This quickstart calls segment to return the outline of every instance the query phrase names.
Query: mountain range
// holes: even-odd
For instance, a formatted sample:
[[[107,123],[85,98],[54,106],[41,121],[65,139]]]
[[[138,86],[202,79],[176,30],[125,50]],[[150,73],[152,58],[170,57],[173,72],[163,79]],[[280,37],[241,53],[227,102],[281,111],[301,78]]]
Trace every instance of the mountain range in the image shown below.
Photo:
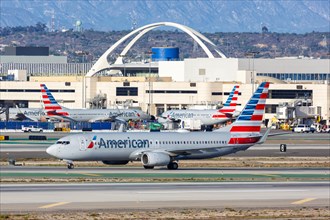
[[[143,0],[30,0],[0,0],[0,26],[3,27],[25,26],[34,25],[39,22],[46,24],[49,28],[58,30],[79,28],[103,31],[122,30],[128,30],[148,24],[156,22],[166,21],[179,23],[185,25],[202,32],[261,32],[262,27],[266,27],[271,32],[287,33],[326,32],[330,31],[330,0],[176,0],[155,0],[151,1]]]

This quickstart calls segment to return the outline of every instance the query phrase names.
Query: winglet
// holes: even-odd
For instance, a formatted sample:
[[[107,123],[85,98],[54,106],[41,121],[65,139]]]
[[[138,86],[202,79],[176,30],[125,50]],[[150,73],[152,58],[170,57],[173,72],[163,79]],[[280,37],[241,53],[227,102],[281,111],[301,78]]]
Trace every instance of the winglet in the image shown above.
[[[266,140],[268,136],[271,129],[271,127],[269,127],[260,139],[256,144],[263,144]]]
[[[24,114],[20,111],[22,110],[17,106],[19,105],[15,105],[15,106],[17,110],[20,114]]]

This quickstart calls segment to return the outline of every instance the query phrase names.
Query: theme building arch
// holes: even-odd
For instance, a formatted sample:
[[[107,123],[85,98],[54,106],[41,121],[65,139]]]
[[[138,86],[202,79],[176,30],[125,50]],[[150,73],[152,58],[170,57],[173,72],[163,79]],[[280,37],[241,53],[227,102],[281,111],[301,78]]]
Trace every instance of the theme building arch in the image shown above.
[[[92,67],[89,71],[86,76],[90,77],[103,70],[111,67],[107,60],[108,55],[113,52],[116,48],[126,40],[137,33],[138,33],[128,44],[120,54],[120,55],[115,62],[115,64],[123,64],[123,58],[129,50],[135,43],[137,41],[145,34],[150,31],[156,28],[163,26],[168,26],[177,28],[184,32],[194,39],[199,45],[203,50],[209,58],[215,58],[209,49],[202,41],[203,40],[211,45],[216,52],[223,58],[227,58],[216,46],[216,45],[203,35],[195,30],[194,30],[189,27],[179,24],[171,22],[158,22],[160,23],[155,23],[143,26],[131,32],[123,37],[108,49],[97,61]]]

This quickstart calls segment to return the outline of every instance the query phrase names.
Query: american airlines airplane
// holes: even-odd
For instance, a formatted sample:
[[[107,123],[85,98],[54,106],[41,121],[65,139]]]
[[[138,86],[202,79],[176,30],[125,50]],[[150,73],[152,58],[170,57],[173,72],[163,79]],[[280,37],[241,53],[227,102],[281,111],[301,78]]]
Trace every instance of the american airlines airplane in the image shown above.
[[[269,83],[264,81],[258,88],[234,123],[229,126],[210,132],[128,132],[106,133],[90,133],[71,135],[61,138],[53,145],[47,148],[46,152],[51,155],[67,162],[69,170],[74,167],[73,161],[101,161],[105,164],[126,164],[130,161],[140,161],[145,169],[151,169],[157,166],[167,166],[168,169],[177,169],[178,165],[177,161],[183,160],[213,158],[245,150],[254,145],[263,143],[268,135],[269,128],[263,136],[260,132],[268,91]]]
[[[40,121],[43,119],[47,120],[48,116],[47,118],[46,112],[43,109],[39,108],[21,108],[15,107],[17,108],[9,108],[9,115],[8,119],[11,120],[17,120],[21,121],[25,120],[36,121]],[[0,115],[0,119],[2,120],[6,120],[6,111],[3,111]]]
[[[161,116],[160,122],[165,123],[169,121],[183,121],[189,119],[200,120],[202,125],[212,125],[225,122],[229,120],[238,115],[238,112],[236,112],[237,100],[238,99],[239,87],[237,84],[232,90],[227,100],[222,108],[217,110],[213,109],[207,110],[183,110],[185,109],[177,110],[169,110],[164,112]]]
[[[99,121],[112,121],[117,120],[121,121],[138,120],[145,120],[150,119],[149,115],[140,110],[130,109],[120,109],[122,110],[116,109],[69,109],[61,106],[57,102],[45,84],[40,84],[42,94],[42,98],[47,116],[60,120],[73,121],[86,121],[90,122]]]

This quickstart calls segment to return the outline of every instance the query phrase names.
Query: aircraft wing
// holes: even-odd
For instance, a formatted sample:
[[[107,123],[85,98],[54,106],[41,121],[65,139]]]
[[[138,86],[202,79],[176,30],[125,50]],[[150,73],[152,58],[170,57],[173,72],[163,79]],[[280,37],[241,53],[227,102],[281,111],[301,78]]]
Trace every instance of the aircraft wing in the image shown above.
[[[177,150],[170,150],[166,151],[168,152],[172,155],[174,156],[179,155],[187,155],[201,153],[214,153],[218,152],[218,149],[227,148],[225,147],[220,147],[216,148],[211,148],[197,149],[193,149]]]
[[[158,121],[163,124],[164,123],[174,122],[177,123],[181,122],[181,119],[172,118],[166,117],[160,117],[159,116]]]
[[[20,108],[16,105],[17,112],[16,117],[16,119],[21,121],[25,120],[38,121],[37,119],[29,117],[23,113],[22,112]]]
[[[113,122],[118,121],[123,123],[127,121],[119,116],[123,115],[124,114],[120,113],[116,115],[112,115],[108,117],[106,117],[102,116],[93,118],[89,120],[89,122],[102,121],[108,121]]]
[[[47,112],[48,117],[52,118],[50,117],[58,118],[68,121],[77,122],[77,121],[69,116],[56,112],[56,110],[52,111],[47,111]]]
[[[16,116],[16,120],[20,120],[21,121],[26,120],[35,121],[39,121],[34,118],[31,118],[22,113],[17,113]]]
[[[273,136],[277,136],[289,134],[292,134],[292,132],[285,132],[271,133],[272,134],[268,133],[271,131],[271,127],[269,127],[266,131],[262,137],[256,144],[261,144],[265,142],[267,138],[268,137]]]

